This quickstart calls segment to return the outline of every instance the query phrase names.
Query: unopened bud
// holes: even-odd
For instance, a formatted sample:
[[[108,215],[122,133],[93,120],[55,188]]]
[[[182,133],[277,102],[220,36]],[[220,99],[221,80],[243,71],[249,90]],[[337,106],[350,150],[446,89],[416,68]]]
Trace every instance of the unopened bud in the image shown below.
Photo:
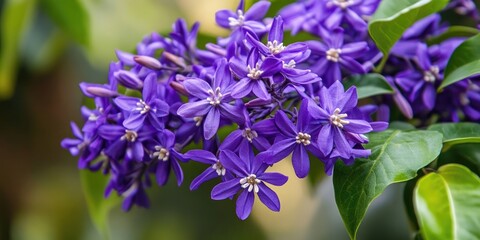
[[[123,85],[128,88],[135,89],[141,89],[143,86],[143,82],[139,79],[137,75],[128,71],[122,70],[119,71],[114,73],[115,78]]]
[[[152,57],[141,55],[143,56],[141,56],[138,55],[133,57],[134,61],[139,64],[150,69],[154,70],[158,70],[162,69],[162,64],[156,59]]]
[[[189,94],[186,90],[184,86],[181,83],[174,81],[173,80],[170,84],[171,87],[179,93],[185,95],[187,95],[188,97]]]

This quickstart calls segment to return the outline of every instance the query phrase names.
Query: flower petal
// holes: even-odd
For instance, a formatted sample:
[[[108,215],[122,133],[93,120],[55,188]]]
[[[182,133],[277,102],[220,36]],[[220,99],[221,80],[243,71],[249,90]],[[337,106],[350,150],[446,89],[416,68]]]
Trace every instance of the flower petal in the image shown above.
[[[201,101],[197,101],[186,103],[180,106],[177,111],[177,114],[183,117],[187,118],[191,118],[199,116],[203,116],[205,115],[211,110],[212,106],[207,100],[199,100]]]
[[[212,190],[211,195],[211,199],[216,200],[222,200],[234,196],[240,189],[241,191],[240,178],[235,178],[230,180],[216,185]]]
[[[309,170],[310,166],[310,162],[308,154],[304,146],[298,144],[295,148],[292,155],[292,162],[295,173],[297,177],[302,178],[303,178],[308,175]]]
[[[288,180],[288,177],[282,174],[274,172],[267,172],[265,173],[264,173],[258,178],[261,179],[261,180],[273,185],[277,186],[281,186],[285,184]]]
[[[257,194],[261,202],[271,210],[276,212],[280,211],[280,202],[278,197],[276,193],[267,186],[262,183],[258,185],[259,187],[259,191]]]
[[[192,181],[190,187],[190,191],[198,189],[201,184],[205,182],[215,178],[218,177],[216,170],[211,167],[209,167]]]
[[[236,213],[238,217],[242,220],[245,220],[250,214],[253,206],[254,200],[254,191],[250,192],[246,190],[244,190],[240,195],[237,200],[236,203]]]

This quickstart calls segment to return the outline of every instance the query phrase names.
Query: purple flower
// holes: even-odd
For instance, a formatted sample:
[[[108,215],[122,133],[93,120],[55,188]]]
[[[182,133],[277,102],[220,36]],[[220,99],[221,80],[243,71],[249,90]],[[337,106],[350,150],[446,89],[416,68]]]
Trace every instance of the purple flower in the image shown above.
[[[215,200],[221,200],[232,197],[237,193],[241,192],[236,201],[236,213],[239,218],[243,220],[250,215],[256,193],[263,204],[273,211],[280,211],[280,202],[276,193],[264,183],[268,183],[277,186],[282,186],[289,178],[279,173],[265,172],[268,166],[259,159],[253,156],[253,151],[249,148],[241,150],[238,156],[234,153],[228,150],[220,151],[220,162],[224,167],[236,176],[232,179],[221,183],[215,186],[211,193],[211,198]]]
[[[285,19],[287,29],[290,29],[293,35],[297,34],[299,31],[303,30],[310,33],[316,33],[320,20],[324,18],[325,14],[324,6],[322,2],[318,0],[308,0],[304,1],[299,1],[286,6],[277,13]]]
[[[157,90],[156,73],[151,73],[146,77],[142,93],[143,99],[138,99],[138,98],[123,96],[125,97],[117,97],[114,101],[117,106],[123,110],[128,112],[128,117],[123,121],[123,126],[129,129],[139,129],[147,118],[152,126],[159,130],[163,129],[164,125],[160,118],[168,115],[169,111],[169,105],[157,97]]]
[[[416,62],[416,68],[409,68],[397,74],[394,79],[395,83],[406,93],[408,93],[407,98],[412,105],[415,106],[414,111],[418,113],[421,112],[427,112],[433,109],[436,101],[436,89],[443,79],[443,71],[449,58],[449,57],[459,42],[455,40],[451,40],[445,42],[440,45],[436,45],[429,47],[425,44],[418,44],[417,46],[415,58]]]
[[[269,8],[271,3],[268,1],[260,1],[252,5],[249,10],[245,12],[244,0],[241,0],[237,8],[236,12],[229,10],[222,10],[217,12],[215,16],[216,23],[222,27],[232,30],[231,36],[223,41],[220,41],[221,45],[227,45],[230,43],[238,42],[242,41],[246,32],[250,32],[256,34],[264,34],[267,30],[265,25],[261,22],[263,18],[267,12]]]
[[[308,102],[308,109],[311,117],[316,120],[321,125],[317,140],[318,147],[323,154],[328,155],[335,149],[340,157],[347,159],[351,158],[352,154],[352,144],[360,144],[369,141],[363,134],[367,133],[373,130],[370,124],[366,121],[362,119],[362,113],[356,107],[358,99],[355,87],[351,87],[345,93],[342,85],[338,80],[329,87],[323,87],[320,91],[318,104],[312,101]]]
[[[98,128],[98,133],[101,137],[109,142],[104,152],[106,155],[112,159],[117,160],[124,158],[127,160],[144,161],[145,151],[143,143],[146,140],[150,139],[155,131],[155,129],[148,128],[148,126],[143,126],[140,130],[136,130],[128,129],[118,125],[103,125]]]
[[[343,29],[337,28],[332,30],[330,35],[323,36],[324,43],[317,41],[307,41],[308,46],[312,52],[312,56],[316,56],[313,64],[310,69],[315,73],[323,77],[325,85],[329,86],[336,81],[342,79],[341,67],[346,70],[351,74],[356,73],[361,74],[365,73],[365,71],[361,64],[354,59],[358,58],[367,50],[368,46],[366,42],[357,42],[344,44]]]
[[[187,91],[198,100],[183,104],[177,111],[178,115],[187,118],[196,118],[200,121],[203,120],[204,135],[205,139],[211,139],[216,133],[219,127],[221,116],[239,123],[244,121],[242,113],[237,106],[229,104],[233,99],[230,94],[233,80],[229,69],[226,60],[222,59],[217,68],[211,85],[204,80],[196,78],[192,78],[184,81],[183,84]]]
[[[275,124],[277,127],[278,134],[273,145],[265,154],[265,162],[268,164],[273,164],[285,158],[292,153],[292,163],[296,174],[299,178],[303,178],[308,174],[310,166],[308,151],[318,155],[318,149],[312,136],[315,130],[310,123],[310,119],[307,107],[308,99],[303,99],[300,109],[296,118],[296,125],[291,121],[283,111],[278,111],[275,116]]]
[[[61,145],[63,148],[68,149],[72,156],[76,156],[80,154],[80,157],[78,163],[78,167],[82,169],[89,167],[89,164],[99,156],[103,147],[103,140],[96,135],[91,134],[87,133],[88,134],[83,134],[75,123],[71,121],[71,128],[74,135],[77,139],[73,139],[67,138],[62,140]]]
[[[255,96],[265,100],[270,99],[270,95],[267,90],[265,82],[269,79],[264,80],[264,78],[269,77],[278,72],[282,65],[281,60],[274,58],[266,58],[262,61],[256,48],[252,48],[247,59],[246,65],[236,58],[233,58],[230,62],[230,67],[235,75],[240,78],[240,81],[235,84],[232,88],[231,96],[234,98],[242,98],[253,92]]]
[[[326,16],[322,23],[329,29],[333,29],[343,25],[344,24],[348,24],[358,31],[366,31],[367,25],[365,18],[373,14],[378,6],[381,0],[322,0],[325,4]]]
[[[221,177],[223,181],[229,180],[234,177],[228,170],[224,168],[221,162],[214,154],[209,151],[203,150],[191,150],[184,154],[184,158],[188,159],[205,164],[210,165],[209,167],[192,181],[190,186],[190,190],[196,190],[203,183],[217,177]]]
[[[182,184],[184,176],[179,161],[186,161],[184,157],[175,149],[175,135],[171,131],[167,130],[163,130],[161,133],[157,134],[156,138],[150,140],[147,146],[148,149],[150,149],[150,156],[154,162],[152,165],[155,170],[155,174],[158,186],[162,186],[167,183],[170,173],[171,169],[172,169],[177,179],[178,187]]]
[[[282,17],[278,16],[273,20],[268,36],[268,41],[266,45],[259,41],[256,37],[257,36],[247,33],[246,38],[249,44],[255,47],[265,56],[274,56],[288,63],[291,60],[295,60],[300,61],[308,57],[309,53],[310,53],[306,44],[298,42],[294,43],[284,46],[283,40],[284,36],[283,32],[283,22]]]
[[[264,123],[269,120],[265,120],[252,124],[251,121],[247,120],[244,127],[231,132],[223,141],[220,146],[220,150],[228,150],[236,152],[245,145],[253,145],[256,149],[260,151],[264,151],[268,149],[271,145],[265,133],[269,130],[267,124]],[[248,118],[248,114],[245,114]]]

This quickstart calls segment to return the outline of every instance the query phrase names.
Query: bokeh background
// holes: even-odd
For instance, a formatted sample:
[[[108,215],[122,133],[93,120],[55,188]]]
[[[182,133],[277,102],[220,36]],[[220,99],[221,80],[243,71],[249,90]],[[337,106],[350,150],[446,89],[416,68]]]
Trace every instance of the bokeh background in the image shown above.
[[[102,83],[106,81],[109,62],[115,60],[114,50],[133,51],[137,42],[152,31],[167,33],[176,18],[185,18],[190,25],[195,21],[201,21],[201,33],[207,37],[227,34],[214,24],[214,15],[217,10],[227,8],[234,9],[238,3],[233,0],[5,0],[0,0],[1,19],[0,42],[0,239],[47,239],[102,239],[90,217],[76,160],[60,147],[61,139],[71,136],[69,121],[81,122],[79,108],[85,102],[77,85],[82,81]],[[210,201],[210,191],[214,183],[204,184],[199,191],[189,192],[188,186],[192,179],[202,171],[202,166],[193,163],[183,165],[186,175],[184,185],[178,189],[172,181],[164,188],[153,187],[148,190],[152,207],[148,209],[133,208],[129,213],[123,212],[118,205],[113,207],[108,218],[111,239],[349,239],[335,205],[331,179],[323,175],[320,163],[313,163],[312,171],[316,172],[310,179],[296,179],[289,163],[275,167],[291,177],[285,186],[277,189],[282,205],[281,213],[272,213],[262,205],[255,205],[252,216],[246,221],[239,221],[235,215],[234,201]],[[359,239],[409,239],[413,236],[409,229],[407,217],[403,207],[403,185],[393,185],[370,208],[360,230]],[[68,26],[87,26],[83,31]],[[98,188],[102,187],[102,178],[99,174]],[[286,4],[283,0],[273,4]]]

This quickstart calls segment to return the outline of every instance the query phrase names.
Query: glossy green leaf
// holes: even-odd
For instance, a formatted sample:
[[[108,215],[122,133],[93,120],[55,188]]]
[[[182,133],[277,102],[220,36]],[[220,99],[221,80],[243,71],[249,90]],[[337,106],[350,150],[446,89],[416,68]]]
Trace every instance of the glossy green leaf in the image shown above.
[[[479,30],[476,28],[465,26],[452,26],[447,29],[447,30],[440,34],[436,36],[431,37],[427,39],[427,44],[431,45],[435,44],[439,44],[448,39],[456,37],[471,37],[479,33]]]
[[[16,77],[17,65],[19,48],[22,37],[29,24],[32,17],[32,14],[36,4],[36,0],[7,0],[2,7],[1,21],[0,58],[0,99],[9,98],[13,93]]]
[[[107,176],[103,175],[99,172],[91,172],[87,170],[83,170],[80,172],[81,176],[83,190],[86,198],[89,211],[92,220],[95,226],[100,233],[103,239],[109,239],[110,237],[108,225],[108,216],[111,209],[116,206],[121,202],[121,198],[115,194],[111,194],[106,200],[104,197],[104,191],[107,184],[108,178]]]
[[[449,1],[445,0],[391,0],[389,1],[382,1],[369,23],[369,31],[372,38],[378,47],[384,55],[380,68],[382,68],[388,56],[389,51],[401,37],[405,31],[417,21],[444,8]]]
[[[444,75],[444,79],[438,89],[442,89],[449,85],[476,74],[480,73],[480,51],[478,51],[480,48],[480,34],[479,34],[465,41],[456,48],[450,58],[446,67]]]
[[[399,130],[388,130],[383,132],[369,134],[369,142],[365,147],[372,150],[372,155],[367,159],[357,159],[352,166],[347,166],[342,163],[336,163],[333,179],[336,202],[345,225],[351,238],[355,239],[360,224],[364,217],[368,207],[374,199],[378,197],[390,184],[407,181],[415,177],[418,170],[424,167],[434,160],[440,153],[442,146],[442,135],[434,131],[415,131],[403,132]]]
[[[371,74],[355,75],[349,78],[344,82],[345,88],[348,88],[352,86],[357,86],[357,91],[358,97],[359,99],[366,98],[372,96],[384,94],[393,94],[394,91],[383,76],[379,74],[373,73]]]
[[[474,123],[462,122],[464,123],[444,123],[431,125],[427,130],[437,131],[443,134],[444,149],[447,149],[453,145],[465,143],[480,143],[480,124]]]
[[[480,239],[480,178],[464,166],[457,164],[449,164],[440,167],[436,173],[430,173],[419,180],[414,193],[415,208],[418,218],[420,226],[420,230],[425,240],[450,239],[450,240],[471,239]]]
[[[60,4],[58,0],[41,0],[42,6],[55,23],[70,37],[79,43],[83,45],[88,45],[90,38],[89,17],[87,12],[81,0],[64,0]]]

